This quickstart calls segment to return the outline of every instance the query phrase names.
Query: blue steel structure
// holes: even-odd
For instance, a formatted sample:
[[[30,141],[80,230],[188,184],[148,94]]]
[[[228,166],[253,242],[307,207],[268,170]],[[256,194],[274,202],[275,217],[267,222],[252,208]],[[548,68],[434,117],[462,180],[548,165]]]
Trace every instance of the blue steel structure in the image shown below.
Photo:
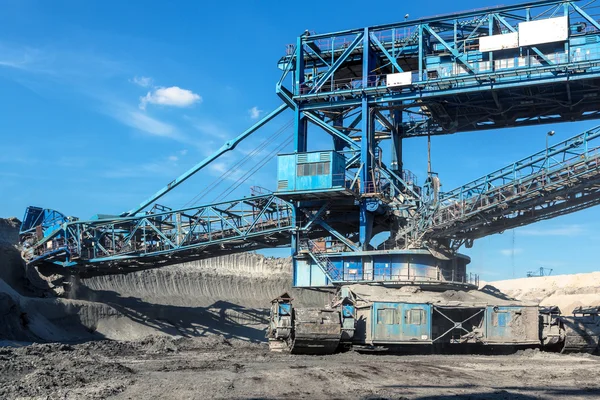
[[[402,141],[414,137],[592,119],[600,113],[600,27],[592,2],[545,0],[516,5],[491,8],[326,34],[304,32],[277,63],[283,74],[275,89],[283,104],[246,131],[129,212],[82,221],[52,211],[29,207],[21,231],[27,265],[48,272],[85,275],[120,273],[234,252],[291,244],[295,287],[341,287],[340,312],[296,310],[285,296],[274,302],[269,338],[292,349],[334,350],[340,342],[353,340],[359,317],[366,321],[358,343],[495,343],[532,344],[531,332],[519,334],[510,321],[537,325],[537,317],[525,305],[480,303],[476,297],[463,309],[402,301],[392,292],[370,303],[346,285],[380,284],[386,287],[412,285],[473,290],[479,282],[465,271],[470,258],[456,253],[460,247],[486,235],[593,206],[600,201],[600,157],[596,140],[600,135],[597,127],[449,192],[441,192],[438,176],[430,171],[422,186],[402,164]],[[160,206],[155,202],[288,108],[294,114],[294,152],[278,156],[277,189],[274,193],[180,210]],[[330,145],[318,149],[313,138],[322,132],[330,136]],[[375,244],[373,238],[383,232],[390,238]],[[311,330],[317,320],[321,330],[316,337]],[[477,322],[478,326],[466,329],[466,321]]]

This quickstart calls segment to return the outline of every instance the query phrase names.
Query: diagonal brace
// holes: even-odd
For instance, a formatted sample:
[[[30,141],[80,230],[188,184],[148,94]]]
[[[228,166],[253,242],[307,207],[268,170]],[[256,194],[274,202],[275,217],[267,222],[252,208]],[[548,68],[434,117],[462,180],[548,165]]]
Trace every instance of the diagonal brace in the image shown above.
[[[473,68],[455,48],[451,46],[443,39],[428,25],[424,23],[423,28],[427,31],[433,36],[457,59],[463,64],[467,67],[470,72],[474,72]]]
[[[350,147],[358,151],[360,148],[353,140],[332,126],[328,124],[320,118],[312,113],[305,110],[304,114],[308,119],[316,125],[320,127],[330,134],[339,138],[343,140],[348,143]]]
[[[350,45],[328,70],[317,82],[310,92],[310,93],[314,93],[318,91],[323,85],[337,70],[346,60],[349,56],[362,41],[364,35],[361,31]]]
[[[370,38],[373,43],[379,48],[392,64],[399,72],[403,72],[403,70],[399,65],[397,62],[396,58],[391,55],[385,48],[381,42],[376,37],[372,31],[370,34]]]

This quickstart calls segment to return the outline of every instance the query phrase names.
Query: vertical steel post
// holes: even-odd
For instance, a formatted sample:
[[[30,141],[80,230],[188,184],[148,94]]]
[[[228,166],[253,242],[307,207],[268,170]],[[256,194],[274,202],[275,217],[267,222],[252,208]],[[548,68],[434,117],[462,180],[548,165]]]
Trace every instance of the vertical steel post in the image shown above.
[[[393,128],[391,134],[391,157],[390,168],[397,176],[402,177],[403,161],[402,155],[403,119],[403,114],[402,109],[393,109],[390,114],[392,120]],[[398,181],[397,183],[394,177],[394,184],[398,186]]]
[[[295,90],[295,95],[299,95],[302,94],[302,87],[304,83],[305,76],[304,73],[305,65],[304,60],[303,41],[304,35],[302,35],[297,38],[296,51],[296,59],[295,82],[294,88]]]
[[[489,18],[488,34],[491,36],[494,34],[493,29],[494,22],[494,18],[493,14],[489,14],[488,18]],[[490,64],[490,70],[493,71],[495,70],[494,65],[494,60],[493,53],[491,50],[488,54],[488,60]]]
[[[419,41],[418,48],[418,59],[419,77],[418,81],[422,81],[423,79],[423,57],[424,59],[423,50],[423,25],[419,23],[418,30]]]
[[[181,212],[177,212],[176,215],[176,233],[177,231],[176,240],[176,246],[180,246],[182,242],[184,236],[182,231],[182,227]]]
[[[565,2],[563,5],[564,12],[564,16],[567,17],[567,26],[570,27],[569,12],[569,3]],[[570,41],[567,37],[567,39],[564,44],[564,49],[565,53],[567,56],[567,62],[571,62],[570,61],[569,55],[570,51],[569,45]],[[570,28],[568,28],[568,38],[569,36],[570,38]]]
[[[307,152],[307,122],[297,104],[294,113],[294,122],[295,124],[294,139],[295,152]],[[301,94],[305,88],[303,87],[305,78],[305,66],[304,59],[303,40],[305,36],[303,35],[297,38],[296,53],[295,94],[297,95]]]
[[[372,154],[374,154],[374,140],[373,136],[374,126],[374,118],[371,114],[367,96],[363,94],[361,106],[362,117],[361,122],[361,157],[362,169],[360,175],[361,182],[360,189],[361,194],[368,192],[372,170]],[[362,250],[366,250],[371,238],[371,230],[373,217],[371,213],[367,211],[366,201],[363,198],[360,202],[359,233],[360,246]],[[369,30],[365,27],[363,39],[362,72],[363,87],[369,86],[370,74],[374,67],[373,58],[370,49]]]

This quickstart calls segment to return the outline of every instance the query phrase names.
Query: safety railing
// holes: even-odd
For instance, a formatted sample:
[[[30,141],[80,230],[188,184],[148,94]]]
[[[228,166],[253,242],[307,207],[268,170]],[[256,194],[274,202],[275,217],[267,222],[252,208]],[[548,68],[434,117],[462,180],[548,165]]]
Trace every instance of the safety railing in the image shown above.
[[[585,71],[589,69],[600,70],[600,49],[586,49],[582,47],[576,47],[568,53],[562,52],[555,52],[541,55],[535,54],[525,56],[497,59],[493,61],[470,62],[467,66],[459,62],[441,65],[437,67],[424,70],[421,77],[417,71],[412,71],[411,83],[404,86],[405,89],[438,90],[453,88],[459,88],[480,85],[481,81],[510,82],[528,81],[548,77],[554,77],[556,73],[564,73],[567,68],[574,70]],[[311,94],[318,95],[333,92],[347,92],[351,93],[367,89],[379,88],[388,91],[386,74],[369,75],[366,79],[358,78],[330,79],[313,92],[313,87],[317,79],[301,84],[299,92],[295,95],[306,95]],[[395,91],[402,89],[394,87]]]
[[[455,37],[454,32],[458,29],[464,39],[458,39],[458,43],[477,43],[481,34],[481,26],[488,26],[488,21],[495,19],[495,14],[499,12],[497,7],[475,8],[468,11],[442,15],[434,15],[411,22],[406,14],[405,20],[379,27],[375,26],[369,28],[369,33],[389,49],[391,44],[418,44],[419,25],[426,26],[450,41]],[[505,13],[500,17],[516,30],[519,23],[528,20],[540,20],[563,15],[563,6],[567,6],[570,1],[542,4],[528,4],[521,7],[511,7],[510,13]],[[316,48],[319,53],[329,54],[342,51],[350,45],[356,35],[363,33],[363,29],[321,35],[309,31],[303,39],[304,43]],[[569,9],[569,26],[571,37],[599,31],[595,24],[591,23],[575,9]],[[586,4],[579,4],[580,8],[586,12],[588,17],[598,21],[599,15],[597,6],[592,0]],[[502,26],[504,33],[508,33],[510,28]],[[290,44],[287,51],[295,45]],[[316,39],[311,37],[317,35]]]
[[[363,281],[386,282],[419,282],[442,283],[467,284],[479,286],[479,275],[472,273],[461,273],[454,271],[445,271],[437,267],[414,267],[409,266],[401,268],[400,272],[395,272],[390,268],[376,268],[370,271],[366,271],[350,268],[344,268],[343,277],[343,281]]]
[[[52,235],[30,248],[27,253],[27,261],[32,262],[50,261],[57,263],[98,263],[142,257],[147,260],[154,256],[169,256],[173,254],[214,245],[224,246],[230,243],[236,246],[246,246],[252,243],[251,238],[260,238],[267,245],[271,239],[273,245],[283,244],[269,238],[289,231],[292,227],[292,209],[290,204],[272,195],[264,195],[179,210],[168,211],[141,216],[72,222],[66,224]]]
[[[261,186],[251,186],[250,188],[250,192],[251,196],[260,196],[273,193],[273,191],[265,188]]]

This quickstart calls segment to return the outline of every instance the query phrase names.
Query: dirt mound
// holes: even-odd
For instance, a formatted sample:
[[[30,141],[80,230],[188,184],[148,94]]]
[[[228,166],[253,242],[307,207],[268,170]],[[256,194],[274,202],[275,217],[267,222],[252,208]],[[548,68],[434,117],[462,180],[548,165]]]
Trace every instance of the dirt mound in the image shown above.
[[[12,288],[22,292],[25,278],[25,271],[24,264],[17,246],[18,242],[20,221],[13,217],[6,219],[0,219],[0,278],[11,285]]]
[[[573,309],[580,306],[600,306],[600,272],[592,272],[592,273],[525,278],[509,280],[490,282],[488,284],[509,296],[517,299],[538,302],[543,306],[559,306],[563,314],[571,314]]]
[[[111,353],[90,352],[84,347],[74,347],[63,344],[35,344],[30,346],[18,348],[0,348],[0,398],[7,399],[21,397],[62,399],[89,398],[105,398],[123,391],[131,383],[132,370],[112,360]],[[45,397],[50,393],[51,397]]]
[[[0,243],[4,242],[5,243],[15,245],[18,243],[20,222],[17,218],[13,217],[4,219],[0,217]]]
[[[137,298],[142,302],[157,305],[196,307],[214,307],[221,308],[220,304],[227,303],[246,308],[268,308],[272,300],[288,290],[299,306],[322,306],[326,299],[323,294],[316,291],[291,289],[291,258],[269,258],[253,253],[242,253],[170,266],[123,275],[102,276],[82,280],[81,284],[89,291],[77,295],[88,300],[99,301],[112,295],[108,292],[118,293],[120,298],[129,297]]]
[[[69,298],[48,297],[50,293],[27,289],[24,264],[17,247],[19,221],[14,219],[0,219],[0,335],[0,340],[31,342],[75,342],[104,339],[135,341],[148,336],[177,336],[190,337],[217,334],[229,340],[263,342],[271,300],[285,292],[290,292],[299,304],[305,306],[322,306],[331,294],[291,289],[291,259],[268,258],[254,253],[239,254],[128,274],[90,278],[77,283]]]

